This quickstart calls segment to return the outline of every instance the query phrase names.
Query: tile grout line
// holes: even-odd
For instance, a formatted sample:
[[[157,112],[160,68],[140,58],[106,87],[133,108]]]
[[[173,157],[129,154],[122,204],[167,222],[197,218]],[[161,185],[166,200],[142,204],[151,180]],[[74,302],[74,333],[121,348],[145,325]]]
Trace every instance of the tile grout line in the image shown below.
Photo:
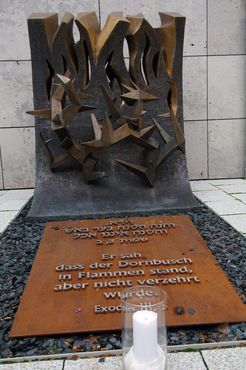
[[[31,59],[2,59],[4,60],[0,60],[0,64],[2,61],[3,63],[10,62],[16,62],[14,63],[21,62],[31,62]]]
[[[193,58],[218,57],[231,57],[242,56],[246,56],[246,54],[211,54],[205,53],[207,54],[201,54],[187,55],[183,55],[184,58]],[[21,59],[0,59],[0,63],[11,62],[31,62],[31,59],[23,59],[19,58]],[[99,17],[100,19],[100,15],[99,13]],[[101,0],[97,0],[99,1]]]
[[[207,370],[209,370],[209,368],[203,356],[202,351],[199,351],[201,357],[203,362],[206,369]]]
[[[234,117],[230,118],[210,118],[206,119],[202,118],[198,119],[184,119],[185,122],[189,122],[206,121],[227,121],[236,120],[234,121],[239,120],[245,120],[246,118],[246,117]]]

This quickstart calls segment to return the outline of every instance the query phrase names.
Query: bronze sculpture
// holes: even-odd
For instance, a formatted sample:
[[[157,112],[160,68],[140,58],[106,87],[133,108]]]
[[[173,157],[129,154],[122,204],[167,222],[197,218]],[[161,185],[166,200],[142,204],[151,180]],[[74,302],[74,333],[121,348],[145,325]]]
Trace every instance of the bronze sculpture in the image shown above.
[[[30,215],[36,217],[71,216],[100,214],[101,200],[96,208],[90,201],[96,201],[96,195],[113,197],[112,204],[120,197],[114,191],[121,191],[120,186],[129,187],[129,202],[136,201],[141,210],[141,195],[146,198],[149,187],[157,187],[156,196],[164,198],[166,190],[161,190],[163,179],[167,181],[168,186],[177,188],[167,192],[166,200],[162,200],[163,208],[185,207],[195,205],[189,186],[185,162],[182,108],[182,57],[183,35],[185,18],[177,15],[160,13],[161,27],[153,29],[142,14],[124,17],[122,12],[110,14],[102,31],[96,13],[79,13],[75,20],[81,37],[75,44],[73,36],[73,16],[66,12],[59,26],[57,14],[33,14],[28,20],[33,70],[34,102],[35,110],[27,112],[36,117],[37,157],[37,183],[33,205]],[[65,196],[66,202],[82,202],[78,211],[62,211],[59,205],[54,212],[39,211],[48,187],[52,187],[62,194],[57,199],[64,199],[65,192],[75,191],[74,195]],[[129,68],[126,67],[123,50],[124,39],[127,41],[129,52]],[[119,208],[109,207],[107,214],[131,210],[127,205],[124,210],[123,203]],[[86,197],[79,198],[79,180],[82,188],[95,183],[96,189],[90,185],[85,191]],[[58,191],[58,185],[63,177],[65,181]],[[167,171],[160,170],[165,161]],[[180,178],[180,185],[177,181],[176,175]],[[54,206],[54,198],[49,198]],[[177,194],[175,201],[172,192]],[[46,168],[49,161],[50,171]]]

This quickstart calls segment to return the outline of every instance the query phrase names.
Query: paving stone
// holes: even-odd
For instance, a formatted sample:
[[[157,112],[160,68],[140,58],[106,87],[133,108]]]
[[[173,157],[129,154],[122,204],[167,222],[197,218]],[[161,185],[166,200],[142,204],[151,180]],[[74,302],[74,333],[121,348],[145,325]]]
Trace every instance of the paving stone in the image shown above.
[[[0,366],[0,370],[63,370],[63,360],[54,360],[52,361],[38,361],[21,363],[5,364],[1,364]]]
[[[226,200],[230,200],[231,198],[231,196],[224,192],[220,190],[216,190],[212,191],[197,191],[195,192],[195,196],[203,202],[213,201]]]
[[[0,233],[3,232],[10,222],[14,219],[18,212],[19,211],[4,211],[0,212]]]
[[[216,190],[216,188],[212,185],[210,184],[208,180],[203,180],[199,181],[192,181],[190,182],[191,188],[193,192],[200,191],[205,191]]]
[[[218,186],[218,188],[230,194],[242,193],[246,193],[246,181],[243,182],[243,183],[231,185],[224,185]]]
[[[65,363],[64,370],[100,370],[98,369],[107,370],[122,370],[122,359],[121,355],[116,357],[108,357],[85,359],[73,360],[69,360],[65,361]]]
[[[4,197],[0,199],[2,200],[0,201],[4,200],[3,199],[7,201],[10,200],[28,200],[33,194],[34,190],[32,189],[19,189],[17,190],[11,190],[5,191]]]
[[[66,360],[64,370],[88,370],[86,369],[95,370],[103,369],[112,370],[122,370],[121,355],[116,357],[87,359],[74,360]],[[179,353],[168,353],[167,358],[167,366],[168,370],[206,370],[200,353],[195,352],[189,353],[181,352]]]
[[[234,197],[242,202],[246,204],[246,192],[245,194],[241,193],[243,194],[233,194],[233,198]]]
[[[219,215],[229,215],[246,214],[246,205],[243,204],[239,201],[235,199],[231,199],[227,200],[223,200],[210,202],[206,202],[206,205]]]
[[[235,185],[241,184],[246,182],[246,180],[241,178],[236,178],[238,179],[223,179],[209,180],[209,183],[216,186],[219,185],[233,185],[237,184]]]
[[[5,195],[7,191],[5,190],[0,190],[0,197],[4,195],[4,193]]]
[[[0,200],[0,211],[18,211],[23,208],[23,207],[27,201],[27,200],[7,200],[2,199],[5,197],[1,197]]]
[[[246,348],[231,348],[229,349],[207,350],[202,350],[202,355],[204,359],[209,370],[242,370],[246,369]]]
[[[177,353],[168,353],[167,369],[170,370],[206,370],[206,368],[204,364],[201,356],[199,352],[181,352]]]
[[[246,233],[246,214],[241,214],[237,215],[232,215],[222,216],[223,219],[227,222],[233,227],[237,230],[242,233]]]

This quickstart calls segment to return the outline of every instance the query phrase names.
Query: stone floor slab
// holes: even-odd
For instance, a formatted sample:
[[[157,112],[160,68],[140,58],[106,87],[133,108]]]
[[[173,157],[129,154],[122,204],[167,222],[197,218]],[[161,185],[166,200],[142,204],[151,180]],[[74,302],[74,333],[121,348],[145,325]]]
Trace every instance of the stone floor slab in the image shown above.
[[[231,215],[242,214],[246,214],[246,205],[235,199],[230,199],[228,200],[224,200],[216,201],[206,202],[206,205],[219,215]]]
[[[238,231],[246,234],[246,214],[240,214],[238,215],[232,215],[222,216],[222,218]]]
[[[216,188],[212,185],[210,184],[208,180],[204,180],[200,181],[192,181],[190,182],[191,188],[193,192],[200,191],[205,191],[216,190]]]
[[[0,197],[4,195],[5,193],[6,195],[7,190],[0,190]]]
[[[246,193],[246,181],[243,182],[243,183],[231,185],[225,185],[219,186],[217,187],[224,191],[230,194],[241,193]]]
[[[4,198],[2,199],[7,200],[22,200],[22,199],[26,200],[30,198],[33,195],[34,189],[20,189],[16,190],[11,190],[5,191]]]
[[[14,218],[17,215],[18,211],[4,211],[0,212],[0,233],[4,231],[8,225]]]
[[[20,210],[24,206],[27,201],[27,199],[25,200],[21,199],[9,200],[3,200],[4,196],[2,197],[0,197],[0,211],[16,211]]]
[[[167,369],[170,370],[206,370],[206,368],[199,352],[181,352],[177,353],[169,353],[168,356]]]
[[[220,190],[216,190],[212,191],[211,190],[209,191],[196,191],[194,194],[197,198],[203,202],[214,201],[226,200],[230,200],[232,198],[228,194]]]
[[[236,185],[244,183],[246,180],[242,179],[217,179],[215,180],[209,180],[209,183],[216,186],[219,185]]]
[[[122,359],[121,355],[116,357],[107,357],[86,359],[72,360],[67,360],[65,363],[64,370],[102,370],[122,370]]]
[[[115,357],[101,358],[73,360],[67,360],[65,363],[64,370],[105,370],[122,370],[122,359],[120,355]],[[200,353],[196,352],[182,352],[178,353],[168,353],[167,358],[167,370],[206,370]]]
[[[234,197],[239,200],[245,204],[246,204],[246,192],[245,194],[241,193],[243,194],[233,194],[233,198]]]
[[[1,364],[0,366],[0,370],[63,370],[63,360],[54,360],[52,361],[40,361],[28,362],[8,364]]]
[[[202,355],[209,370],[242,370],[246,369],[246,348],[233,348],[229,349],[207,350],[202,350]]]

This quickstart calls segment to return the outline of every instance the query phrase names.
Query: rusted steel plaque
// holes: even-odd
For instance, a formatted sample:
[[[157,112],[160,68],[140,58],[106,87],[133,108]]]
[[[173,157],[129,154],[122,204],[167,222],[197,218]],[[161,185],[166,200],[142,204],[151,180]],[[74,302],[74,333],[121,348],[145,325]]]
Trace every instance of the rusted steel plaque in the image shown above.
[[[154,216],[119,219],[109,219],[57,222],[48,223],[29,277],[10,335],[12,337],[115,330],[121,329],[121,311],[119,295],[122,290],[133,285],[158,285],[166,291],[168,296],[167,323],[169,327],[200,324],[211,324],[242,321],[246,319],[246,312],[243,304],[233,287],[204,242],[188,216]]]

